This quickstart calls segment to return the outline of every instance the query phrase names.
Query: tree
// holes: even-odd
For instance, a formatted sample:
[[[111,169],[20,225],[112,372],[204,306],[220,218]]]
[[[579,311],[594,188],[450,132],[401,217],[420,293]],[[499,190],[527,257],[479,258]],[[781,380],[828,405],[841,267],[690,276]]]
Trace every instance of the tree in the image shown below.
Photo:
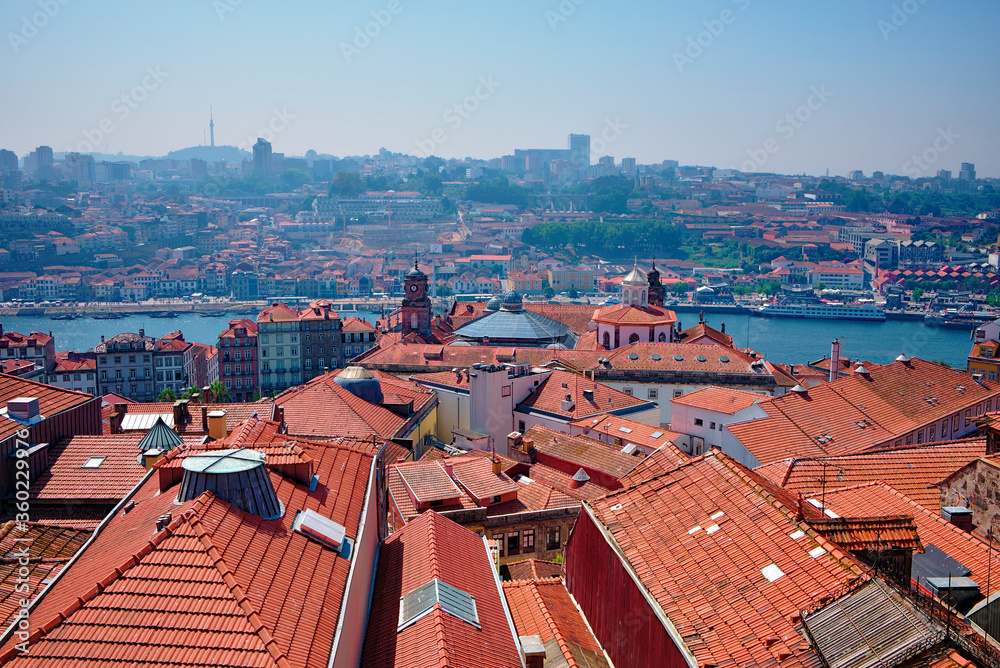
[[[280,176],[282,187],[289,191],[293,191],[308,183],[312,183],[312,177],[307,173],[298,169],[286,169]]]
[[[568,292],[568,297],[571,299],[575,299],[579,297],[579,293],[576,289],[575,287],[571,287],[569,291]]]
[[[172,403],[177,400],[177,396],[173,389],[169,387],[165,387],[159,394],[157,398],[158,402],[167,403]]]
[[[229,397],[229,390],[222,382],[217,380],[212,382],[208,389],[208,396],[205,400],[214,403],[225,403]]]
[[[544,296],[549,299],[553,298],[556,294],[554,289],[550,286],[546,286],[543,292]]]
[[[333,177],[329,193],[331,196],[336,195],[343,197],[354,197],[364,192],[364,185],[361,180],[360,175],[356,172],[337,172]]]
[[[674,294],[681,295],[686,294],[689,290],[689,286],[684,282],[677,282],[672,285],[671,290]]]
[[[188,400],[193,400],[201,397],[202,392],[201,388],[195,386],[191,386],[182,391],[182,398]]]
[[[437,284],[436,289],[436,295],[440,297],[450,296],[453,295],[453,291],[447,283],[442,281]]]

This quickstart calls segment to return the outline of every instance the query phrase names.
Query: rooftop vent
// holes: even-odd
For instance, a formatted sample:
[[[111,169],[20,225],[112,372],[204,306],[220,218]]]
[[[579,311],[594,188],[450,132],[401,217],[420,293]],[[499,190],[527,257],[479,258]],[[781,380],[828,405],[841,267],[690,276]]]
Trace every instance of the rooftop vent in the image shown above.
[[[895,360],[903,363],[906,364],[910,362],[910,358],[904,354],[900,354]]]
[[[39,402],[38,398],[26,397],[18,397],[7,401],[7,415],[13,419],[23,422],[29,422],[40,417]]]
[[[854,373],[860,375],[865,376],[865,377],[869,376],[869,372],[864,365],[860,365],[854,369]]]
[[[655,353],[651,355],[651,359],[654,361],[658,361],[662,360],[662,357],[659,353]]]
[[[340,552],[345,543],[346,531],[345,527],[311,510],[306,510],[297,513],[292,525],[292,529],[319,543]]]
[[[589,475],[585,472],[583,468],[579,468],[577,472],[574,474],[570,483],[570,488],[575,489],[580,487],[590,481]]]
[[[808,394],[808,389],[800,384],[795,385],[790,391],[797,394],[804,395]]]
[[[594,390],[592,389],[584,389],[583,392],[583,397],[589,401],[593,401],[594,399]]]
[[[140,451],[144,452],[155,450],[162,453],[182,444],[182,440],[164,421],[162,417],[158,415],[156,421],[138,444]]]
[[[340,372],[334,379],[337,384],[352,394],[372,403],[379,404],[383,401],[383,395],[380,383],[370,372],[361,367],[351,366]]]
[[[674,360],[679,362],[684,361],[684,356],[680,354],[676,354],[673,358]]]
[[[192,453],[183,459],[184,474],[178,497],[179,502],[190,501],[206,491],[210,491],[236,508],[266,519],[278,519],[283,513],[283,508],[275,493],[265,465],[266,457],[260,450],[240,449],[212,450]]]
[[[444,612],[481,629],[475,599],[471,594],[435,578],[427,583],[400,597],[400,605],[397,632],[401,631],[431,612],[435,605],[439,605]]]
[[[724,363],[728,363],[730,360],[731,359],[727,357],[729,356],[721,356],[719,359],[720,362]]]

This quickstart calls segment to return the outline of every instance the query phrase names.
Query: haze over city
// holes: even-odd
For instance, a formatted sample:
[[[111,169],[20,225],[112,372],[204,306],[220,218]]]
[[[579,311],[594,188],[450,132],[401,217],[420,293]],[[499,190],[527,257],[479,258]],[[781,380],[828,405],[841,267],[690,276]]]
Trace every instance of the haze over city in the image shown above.
[[[1000,142],[994,124],[1000,93],[994,81],[1000,58],[993,31],[1000,22],[1000,4],[962,0],[848,1],[820,4],[748,0],[613,3],[594,0],[411,3],[405,0],[280,4],[233,0],[88,3],[64,0],[11,0],[0,6],[5,56],[0,82],[9,95],[0,112],[6,146],[23,156],[40,144],[55,150],[154,156],[208,142],[209,108],[213,108],[216,144],[249,147],[264,129],[280,127],[270,138],[275,149],[293,157],[311,150],[338,156],[372,154],[383,146],[393,152],[491,159],[525,147],[563,147],[568,132],[608,138],[592,155],[634,156],[642,164],[665,160],[753,171],[843,175],[854,169],[925,177],[970,161],[984,177],[1000,175]]]

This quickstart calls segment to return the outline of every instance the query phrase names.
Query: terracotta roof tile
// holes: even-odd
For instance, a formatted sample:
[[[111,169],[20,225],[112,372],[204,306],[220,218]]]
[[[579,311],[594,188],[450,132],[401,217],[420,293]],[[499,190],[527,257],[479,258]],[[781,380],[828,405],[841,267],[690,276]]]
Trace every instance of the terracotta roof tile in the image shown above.
[[[0,405],[5,406],[8,400],[20,397],[33,397],[39,399],[39,411],[42,416],[48,418],[69,409],[80,406],[95,399],[92,395],[56,387],[0,373]],[[0,418],[0,440],[7,439],[24,427],[13,419]]]
[[[861,569],[849,556],[796,518],[795,512],[770,493],[747,469],[715,449],[708,454],[667,473],[590,502],[595,517],[613,537],[640,582],[661,607],[700,664],[731,665],[775,665],[782,655],[781,666],[819,666],[818,657],[792,618],[817,599],[833,593],[862,575]],[[775,563],[782,574],[771,582],[762,571]],[[818,547],[823,553],[809,554]]]
[[[523,436],[532,440],[534,448],[533,457],[543,463],[573,476],[582,467],[593,479],[603,473],[607,479],[605,486],[611,489],[617,488],[617,480],[633,469],[645,456],[641,454],[629,455],[622,452],[618,447],[584,436],[574,436],[549,429],[540,425],[534,425]]]
[[[823,488],[829,490],[882,480],[931,511],[940,511],[940,490],[933,486],[964,466],[985,454],[985,439],[976,438],[919,446],[909,446],[836,457],[781,460],[754,470],[793,493],[801,493],[807,496],[820,493]]]
[[[654,403],[632,396],[603,384],[567,371],[557,370],[541,381],[532,393],[515,407],[516,411],[527,413],[539,411],[564,417],[571,421],[602,413],[618,413],[657,408]],[[563,410],[562,403],[567,393],[572,398],[573,408]],[[584,392],[592,392],[592,396],[586,396]]]
[[[387,538],[381,548],[361,666],[365,668],[425,668],[431,666],[475,666],[479,668],[509,668],[521,665],[519,650],[507,617],[491,558],[481,537],[430,510]],[[479,627],[449,614],[436,603],[429,614],[398,631],[400,598],[436,578],[474,597]]]
[[[32,612],[36,631],[27,655],[18,655],[10,643],[3,648],[12,666],[103,666],[124,656],[134,660],[137,642],[145,659],[177,666],[211,665],[325,667],[328,662],[351,562],[290,528],[297,510],[310,509],[346,527],[346,537],[356,540],[374,454],[372,445],[344,440],[338,443],[299,442],[314,462],[322,493],[310,493],[308,486],[271,470],[269,478],[286,511],[280,519],[267,521],[236,509],[207,492],[194,500],[175,505],[176,487],[162,493],[156,474],[133,493],[131,512],[115,515],[61,578],[47,592]],[[251,425],[239,438],[262,437],[264,446],[286,439],[274,429]],[[174,518],[167,529],[154,534],[154,520],[168,511]],[[140,631],[142,622],[157,619],[155,635]]]
[[[570,423],[574,429],[583,429],[583,435],[598,439],[608,443],[614,443],[616,439],[621,439],[624,444],[633,443],[641,447],[646,454],[662,449],[669,451],[670,455],[676,459],[678,464],[688,461],[689,457],[672,444],[681,434],[661,427],[650,425],[610,414],[602,414],[581,419]]]
[[[767,399],[767,395],[752,393],[734,389],[711,386],[672,399],[670,404],[676,404],[695,407],[710,411],[732,415],[761,401]]]
[[[894,439],[919,428],[931,425],[963,409],[993,401],[1000,392],[1000,384],[984,381],[977,383],[970,374],[941,365],[914,358],[908,363],[896,362],[886,365],[864,364],[870,373],[866,376],[856,374],[811,388],[807,394],[790,393],[763,401],[759,404],[771,417],[732,425],[727,428],[762,465],[790,457],[823,457],[848,455],[890,444]]]
[[[526,580],[546,578],[560,578],[564,577],[565,569],[563,564],[549,561],[534,559],[526,559],[521,561],[509,562],[504,565],[507,567],[509,574],[511,580]]]
[[[473,499],[488,503],[492,497],[519,491],[520,486],[502,471],[497,474],[493,472],[493,464],[489,459],[475,456],[455,457],[445,460],[452,465],[455,481],[468,492]]]
[[[521,580],[503,583],[503,590],[519,636],[538,635],[548,651],[551,642],[555,645],[566,663],[560,665],[585,666],[592,668],[610,668],[610,664],[582,613],[573,601],[562,581],[557,578]]]
[[[439,462],[429,463],[417,462],[411,463],[398,464],[393,467],[401,478],[408,491],[420,503],[426,503],[460,498],[463,494],[461,490],[455,483],[445,470],[444,466]]]

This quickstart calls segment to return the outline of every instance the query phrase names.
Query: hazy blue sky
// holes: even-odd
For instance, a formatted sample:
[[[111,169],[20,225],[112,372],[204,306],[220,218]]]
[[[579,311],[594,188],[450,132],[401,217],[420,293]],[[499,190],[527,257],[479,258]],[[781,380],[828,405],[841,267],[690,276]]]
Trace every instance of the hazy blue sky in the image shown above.
[[[852,169],[928,175],[972,161],[981,176],[1000,176],[1000,46],[994,34],[1000,23],[1000,4],[994,0],[767,0],[656,1],[564,0],[394,0],[265,2],[261,0],[4,0],[0,5],[4,42],[0,47],[0,145],[23,156],[36,145],[155,155],[204,142],[210,104],[214,108],[216,144],[248,145],[265,128],[274,129],[273,150],[300,156],[310,149],[342,156],[375,152],[382,147],[415,155],[421,146],[442,157],[495,157],[528,147],[563,148],[570,132],[611,139],[593,155],[634,156],[642,163],[674,158],[682,163],[772,171],[843,174]],[[907,162],[922,154],[935,159],[929,164]]]

